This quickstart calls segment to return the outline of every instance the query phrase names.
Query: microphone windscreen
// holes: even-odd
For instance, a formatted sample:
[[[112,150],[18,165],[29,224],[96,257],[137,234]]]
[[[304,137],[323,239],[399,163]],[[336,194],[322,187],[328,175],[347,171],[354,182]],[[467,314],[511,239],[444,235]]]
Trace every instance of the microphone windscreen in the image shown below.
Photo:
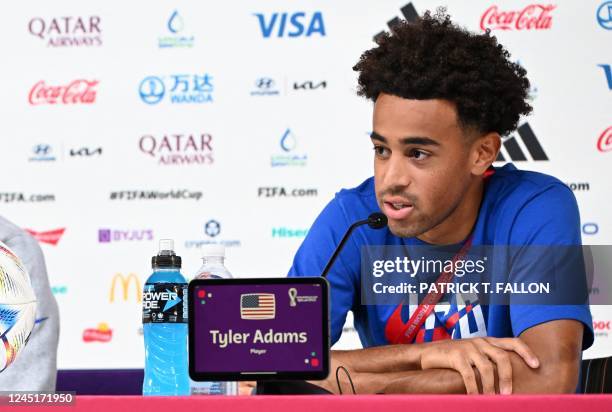
[[[375,229],[380,229],[386,226],[388,222],[387,218],[384,214],[379,212],[375,212],[375,213],[370,214],[368,218],[368,224],[370,228]]]

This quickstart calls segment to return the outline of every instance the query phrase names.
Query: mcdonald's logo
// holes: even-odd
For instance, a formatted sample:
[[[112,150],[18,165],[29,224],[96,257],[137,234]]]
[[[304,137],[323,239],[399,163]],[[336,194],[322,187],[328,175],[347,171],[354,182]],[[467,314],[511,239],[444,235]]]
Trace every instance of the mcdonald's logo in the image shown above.
[[[123,300],[128,302],[128,297],[130,286],[133,280],[134,286],[134,292],[138,303],[142,303],[142,289],[140,281],[137,275],[132,273],[126,276],[120,273],[113,276],[110,290],[109,299],[111,303],[115,301],[115,291],[118,282],[120,284],[122,289],[123,295]]]

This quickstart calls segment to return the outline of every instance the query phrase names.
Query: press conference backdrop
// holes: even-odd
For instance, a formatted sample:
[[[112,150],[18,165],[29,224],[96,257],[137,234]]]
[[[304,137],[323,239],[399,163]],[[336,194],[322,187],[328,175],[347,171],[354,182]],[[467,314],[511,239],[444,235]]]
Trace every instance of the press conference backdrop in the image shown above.
[[[312,1],[243,1],[233,2],[171,1],[84,2],[59,0],[17,2],[4,10],[0,34],[3,41],[0,75],[1,163],[0,213],[29,231],[41,242],[61,316],[59,368],[130,368],[143,366],[140,294],[159,238],[174,238],[188,277],[200,266],[200,247],[208,242],[227,245],[227,265],[236,276],[283,276],[316,215],[341,187],[354,187],[372,174],[373,157],[370,140],[372,103],[356,96],[356,75],[351,69],[363,51],[376,45],[372,39],[397,18],[413,19],[416,14],[445,5],[455,21],[475,32],[490,29],[528,71],[535,112],[503,143],[502,156],[520,168],[552,173],[570,186],[579,202],[584,244],[611,244],[612,80],[612,1],[592,0],[518,1]],[[611,307],[592,307],[597,339],[587,356],[611,355]],[[339,346],[354,347],[360,345],[349,321]]]

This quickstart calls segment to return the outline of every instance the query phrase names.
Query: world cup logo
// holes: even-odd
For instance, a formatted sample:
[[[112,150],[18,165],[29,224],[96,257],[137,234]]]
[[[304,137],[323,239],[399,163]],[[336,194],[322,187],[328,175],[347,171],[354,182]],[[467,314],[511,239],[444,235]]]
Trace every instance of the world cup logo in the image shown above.
[[[288,291],[288,293],[290,301],[290,305],[291,307],[295,307],[296,305],[297,289],[295,288],[290,288]]]

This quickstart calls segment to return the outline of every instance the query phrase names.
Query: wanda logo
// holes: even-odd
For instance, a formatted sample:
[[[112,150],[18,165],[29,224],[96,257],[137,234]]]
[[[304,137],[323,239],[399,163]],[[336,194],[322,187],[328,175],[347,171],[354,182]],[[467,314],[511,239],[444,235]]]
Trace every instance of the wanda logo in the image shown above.
[[[493,30],[541,30],[550,29],[552,25],[552,17],[550,13],[556,8],[556,5],[548,4],[549,5],[534,4],[525,7],[524,9],[517,11],[500,11],[497,5],[490,6],[481,17],[480,26],[482,30],[490,29]]]
[[[99,81],[95,80],[91,81],[82,79],[72,81],[72,82],[65,86],[49,86],[44,81],[40,81],[33,86],[29,94],[29,102],[31,105],[52,104],[91,104],[95,102],[97,92],[96,89]]]

